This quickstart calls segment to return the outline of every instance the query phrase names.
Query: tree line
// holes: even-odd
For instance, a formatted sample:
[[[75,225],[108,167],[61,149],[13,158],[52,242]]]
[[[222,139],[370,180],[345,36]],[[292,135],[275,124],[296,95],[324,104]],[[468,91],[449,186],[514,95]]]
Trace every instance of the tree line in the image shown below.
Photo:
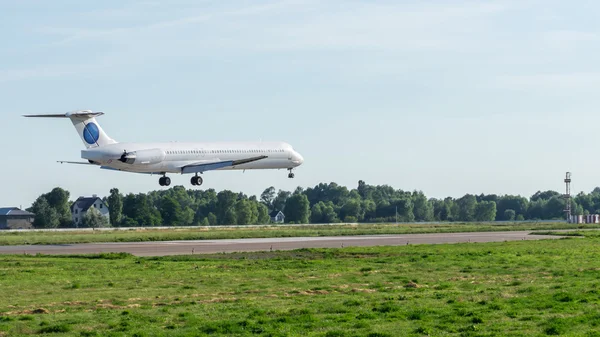
[[[370,185],[361,180],[355,188],[351,189],[334,183],[322,183],[306,189],[299,187],[293,192],[268,188],[258,197],[226,190],[218,192],[213,189],[193,190],[178,186],[169,189],[136,194],[131,193],[124,195],[116,188],[110,190],[110,194],[103,199],[110,209],[110,221],[105,223],[95,214],[86,218],[80,226],[88,227],[103,226],[127,227],[150,226],[201,226],[266,224],[270,222],[270,211],[283,211],[286,223],[339,223],[447,221],[452,222],[485,221],[546,220],[563,219],[567,200],[557,191],[539,191],[528,198],[518,195],[468,194],[458,198],[447,197],[443,199],[429,198],[421,191],[405,191],[386,185]],[[34,226],[38,228],[73,227],[70,210],[69,192],[57,187],[50,192],[42,195],[27,210],[36,214]],[[600,214],[600,186],[589,193],[580,193],[571,199],[573,215]]]

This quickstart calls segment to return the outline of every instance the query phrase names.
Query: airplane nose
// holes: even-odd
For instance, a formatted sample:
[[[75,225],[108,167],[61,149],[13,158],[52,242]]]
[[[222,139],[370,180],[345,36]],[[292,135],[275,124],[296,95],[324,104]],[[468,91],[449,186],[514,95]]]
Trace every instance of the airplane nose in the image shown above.
[[[294,152],[294,156],[293,161],[295,164],[300,165],[304,162],[304,160],[303,156],[298,153],[299,152]]]

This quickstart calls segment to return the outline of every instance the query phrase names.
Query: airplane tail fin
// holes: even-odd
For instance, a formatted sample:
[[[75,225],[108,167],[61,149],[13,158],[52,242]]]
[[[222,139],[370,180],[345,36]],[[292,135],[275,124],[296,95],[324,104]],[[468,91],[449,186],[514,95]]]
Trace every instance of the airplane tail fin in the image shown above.
[[[24,117],[41,118],[69,118],[72,122],[81,138],[86,148],[94,148],[106,145],[118,143],[109,137],[108,137],[96,120],[96,118],[105,114],[102,112],[93,112],[90,110],[81,110],[60,114],[28,115],[24,115]]]

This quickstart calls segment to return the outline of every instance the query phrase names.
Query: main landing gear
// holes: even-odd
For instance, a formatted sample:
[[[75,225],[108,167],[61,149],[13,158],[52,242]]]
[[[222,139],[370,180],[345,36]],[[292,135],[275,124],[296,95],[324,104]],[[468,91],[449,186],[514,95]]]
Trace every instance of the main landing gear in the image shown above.
[[[293,172],[292,173],[292,168],[287,169],[289,170],[288,178],[293,179],[295,176]]]
[[[165,176],[164,176],[159,179],[159,185],[162,186],[169,186],[171,183],[171,179],[169,177]]]
[[[199,186],[202,185],[203,181],[202,177],[201,177],[197,175],[191,178],[191,184],[195,186]]]

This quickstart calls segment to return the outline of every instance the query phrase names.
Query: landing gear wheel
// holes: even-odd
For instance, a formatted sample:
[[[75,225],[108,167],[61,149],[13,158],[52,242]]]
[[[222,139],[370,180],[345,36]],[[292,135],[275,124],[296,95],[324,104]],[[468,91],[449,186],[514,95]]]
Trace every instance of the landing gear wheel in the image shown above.
[[[288,174],[288,178],[293,179],[295,176],[295,174],[291,172]]]
[[[195,186],[199,186],[202,185],[203,181],[203,179],[199,176],[195,176],[191,178],[191,184]]]
[[[159,185],[162,186],[169,186],[171,183],[171,179],[168,177],[161,177],[159,180]]]

